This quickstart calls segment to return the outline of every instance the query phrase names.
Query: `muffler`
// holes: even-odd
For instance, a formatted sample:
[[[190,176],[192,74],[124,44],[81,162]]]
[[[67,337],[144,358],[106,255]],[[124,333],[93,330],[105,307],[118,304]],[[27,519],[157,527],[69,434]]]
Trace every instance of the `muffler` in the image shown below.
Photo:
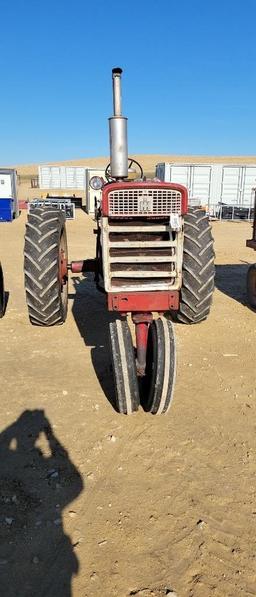
[[[110,173],[112,178],[119,179],[123,179],[128,177],[128,153],[127,130],[127,118],[122,115],[121,77],[122,73],[122,68],[117,67],[112,70],[113,92],[113,107],[114,115],[109,118],[110,155]]]

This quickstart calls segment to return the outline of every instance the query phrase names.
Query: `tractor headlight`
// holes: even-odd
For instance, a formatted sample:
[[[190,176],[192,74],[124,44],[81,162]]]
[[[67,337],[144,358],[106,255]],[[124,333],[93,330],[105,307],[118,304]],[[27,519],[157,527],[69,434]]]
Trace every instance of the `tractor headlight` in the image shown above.
[[[94,190],[99,190],[103,187],[104,181],[101,177],[97,176],[93,176],[89,181],[89,183],[90,187]]]

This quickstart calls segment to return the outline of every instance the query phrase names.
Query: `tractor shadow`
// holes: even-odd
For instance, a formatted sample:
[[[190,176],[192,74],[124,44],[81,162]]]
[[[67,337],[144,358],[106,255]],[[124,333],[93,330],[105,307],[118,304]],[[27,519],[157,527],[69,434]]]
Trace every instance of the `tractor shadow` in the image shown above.
[[[1,313],[0,317],[4,317],[4,316],[6,313],[10,295],[9,291],[4,290],[3,303],[3,307],[1,304]]]
[[[6,313],[9,300],[10,296],[10,292],[9,291],[5,291],[4,296],[4,314]]]
[[[68,453],[58,440],[43,410],[25,410],[16,421],[0,433],[0,482],[1,486],[0,505],[0,578],[1,594],[5,597],[44,597],[71,597],[72,592],[71,585],[73,575],[77,574],[79,569],[79,561],[70,537],[64,532],[62,510],[83,491],[83,481],[78,471],[70,459]]]
[[[91,358],[94,369],[102,389],[111,406],[116,410],[116,404],[114,383],[112,369],[111,354],[109,340],[109,323],[116,320],[119,314],[107,312],[106,298],[104,293],[99,292],[96,288],[94,280],[94,274],[90,273],[85,273],[84,278],[72,276],[72,280],[74,287],[74,294],[70,294],[68,298],[74,298],[72,312],[80,334],[83,339],[86,346],[91,347]]]
[[[246,289],[246,278],[249,264],[241,262],[237,264],[233,264],[215,265],[215,287],[222,292],[231,298],[235,300],[241,304],[249,307],[247,302]]]
[[[1,261],[0,263],[0,318],[4,316],[6,312],[8,300],[9,300],[9,292],[5,290],[4,277],[3,268],[2,270]]]

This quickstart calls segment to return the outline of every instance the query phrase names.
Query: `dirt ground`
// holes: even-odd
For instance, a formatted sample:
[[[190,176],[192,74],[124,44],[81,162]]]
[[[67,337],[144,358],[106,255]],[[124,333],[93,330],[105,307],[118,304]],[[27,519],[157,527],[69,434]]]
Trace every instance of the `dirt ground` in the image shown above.
[[[28,321],[23,288],[22,257],[25,216],[24,212],[16,222],[0,225],[0,253],[9,298],[5,317],[0,322],[0,380],[1,384],[0,419],[0,592],[3,597],[158,597],[166,595],[182,597],[231,597],[256,595],[256,399],[255,378],[256,346],[255,336],[256,314],[246,306],[245,287],[247,264],[254,262],[254,253],[245,247],[246,238],[252,236],[248,223],[213,223],[216,257],[216,287],[212,311],[208,321],[194,327],[176,325],[178,344],[178,374],[173,404],[167,416],[154,417],[141,411],[129,417],[118,415],[111,404],[113,391],[108,343],[108,317],[103,296],[96,292],[90,274],[87,278],[73,275],[70,281],[70,306],[68,319],[64,326],[47,329],[32,327]],[[68,223],[69,259],[94,256],[93,221],[79,210],[76,220]]]

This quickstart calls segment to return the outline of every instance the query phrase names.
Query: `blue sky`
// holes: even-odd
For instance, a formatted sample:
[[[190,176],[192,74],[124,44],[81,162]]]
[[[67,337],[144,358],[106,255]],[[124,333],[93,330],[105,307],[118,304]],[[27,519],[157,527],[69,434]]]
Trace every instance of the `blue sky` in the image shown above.
[[[157,2],[152,0],[122,1],[41,0],[0,0],[1,18],[0,55],[1,80],[0,109],[0,165],[49,161],[104,155],[108,155],[108,132],[107,119],[112,113],[111,69],[114,65],[123,67],[123,102],[124,114],[129,117],[129,153],[211,154],[256,155],[256,70],[255,66],[256,44],[255,36],[256,0],[164,0]]]

